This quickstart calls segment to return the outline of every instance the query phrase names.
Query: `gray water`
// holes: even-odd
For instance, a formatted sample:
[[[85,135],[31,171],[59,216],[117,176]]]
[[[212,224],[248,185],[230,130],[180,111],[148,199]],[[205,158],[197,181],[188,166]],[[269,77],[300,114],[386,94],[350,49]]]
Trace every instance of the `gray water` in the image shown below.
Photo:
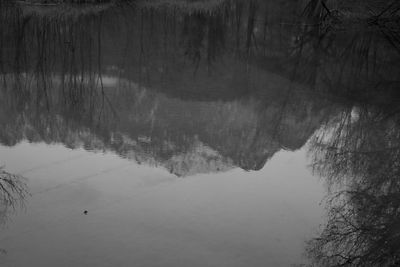
[[[390,25],[355,25],[342,28],[310,25],[298,18],[296,9],[255,1],[223,1],[214,5],[196,4],[192,6],[135,5],[123,6],[100,5],[93,8],[60,10],[56,7],[0,6],[0,165],[0,266],[337,266],[396,266],[399,260],[399,153],[400,135],[398,107],[399,61],[397,30]]]

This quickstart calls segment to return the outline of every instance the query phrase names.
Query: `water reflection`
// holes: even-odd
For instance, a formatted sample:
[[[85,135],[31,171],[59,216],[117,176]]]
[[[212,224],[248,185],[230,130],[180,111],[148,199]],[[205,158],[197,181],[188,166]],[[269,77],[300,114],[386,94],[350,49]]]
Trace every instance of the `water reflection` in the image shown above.
[[[399,205],[398,198],[399,194],[398,177],[399,132],[398,85],[398,65],[391,59],[399,57],[398,31],[394,29],[394,24],[390,24],[364,27],[357,26],[343,33],[328,31],[324,34],[319,47],[324,56],[331,56],[342,59],[336,62],[328,61],[330,72],[319,75],[328,92],[333,92],[347,102],[341,111],[330,119],[312,139],[310,150],[313,161],[313,168],[315,172],[326,179],[328,194],[326,198],[327,212],[327,221],[319,236],[308,242],[307,253],[317,266],[395,266],[399,264],[398,236],[400,232],[398,217]],[[346,45],[341,46],[335,45],[338,40]]]
[[[399,264],[398,176],[399,132],[398,86],[400,74],[398,21],[343,24],[331,17],[316,25],[325,11],[321,5],[306,7],[307,17],[303,20],[296,16],[303,8],[284,1],[232,1],[207,4],[196,3],[192,6],[149,4],[144,1],[123,8],[107,5],[90,12],[70,12],[61,14],[27,9],[21,6],[1,7],[0,16],[0,143],[11,147],[25,140],[31,142],[60,143],[71,149],[82,148],[91,151],[111,151],[122,157],[150,165],[160,166],[179,176],[228,171],[237,167],[247,170],[260,170],[279,150],[297,151],[309,141],[313,168],[328,184],[328,219],[319,237],[310,241],[307,248],[310,258],[319,266],[395,266]]]
[[[397,110],[390,110],[383,112],[374,108],[365,107],[342,112],[328,131],[323,131],[316,137],[312,146],[312,150],[314,157],[314,168],[318,173],[327,178],[331,192],[328,198],[328,221],[322,232],[321,236],[311,241],[308,248],[311,257],[322,266],[395,266],[399,264],[399,213],[400,209],[399,194],[399,140],[399,116]]]
[[[0,225],[6,222],[8,217],[9,213],[15,210],[15,209],[24,205],[25,198],[29,195],[27,186],[22,176],[9,173],[2,168],[0,168]]]
[[[249,62],[254,56],[243,58],[240,53],[249,53],[253,37],[242,44],[239,36],[248,35],[242,27],[232,29],[237,23],[228,11],[233,7],[223,5],[210,14],[201,12],[190,13],[180,12],[172,13],[170,9],[132,8],[127,11],[118,9],[93,16],[73,17],[68,16],[52,17],[26,14],[14,8],[6,12],[7,24],[3,46],[8,53],[3,54],[2,67],[2,112],[0,140],[5,145],[14,145],[25,139],[33,142],[62,143],[71,148],[84,147],[89,150],[110,150],[141,163],[160,165],[180,176],[184,176],[197,173],[223,171],[237,166],[247,170],[260,170],[271,156],[281,149],[295,150],[301,148],[330,112],[322,100],[312,98],[304,89],[302,85]],[[236,41],[234,47],[226,39],[233,37]]]
[[[307,102],[302,95],[287,101],[279,96],[269,99],[272,103],[251,98],[226,102],[215,101],[203,102],[190,102],[168,97],[163,94],[153,92],[123,80],[125,88],[117,88],[114,77],[102,77],[105,87],[93,89],[89,96],[75,100],[76,94],[63,95],[62,84],[59,88],[52,87],[51,96],[44,100],[31,97],[17,104],[24,106],[22,110],[15,106],[10,96],[3,95],[1,99],[6,100],[1,107],[2,113],[8,115],[2,119],[1,143],[5,145],[14,145],[26,139],[32,142],[44,142],[49,143],[60,142],[71,148],[84,147],[89,150],[112,150],[122,156],[149,163],[153,161],[167,165],[173,173],[182,174],[190,172],[191,166],[204,161],[205,169],[224,169],[230,166],[238,166],[244,169],[260,169],[271,156],[282,148],[294,150],[303,146],[324,117],[322,108]],[[29,83],[27,78],[22,81],[28,85],[29,90],[23,89],[30,95],[40,95],[39,89],[33,83]],[[188,164],[186,171],[183,166],[175,166],[175,162]],[[55,77],[51,82],[58,83],[60,77]]]

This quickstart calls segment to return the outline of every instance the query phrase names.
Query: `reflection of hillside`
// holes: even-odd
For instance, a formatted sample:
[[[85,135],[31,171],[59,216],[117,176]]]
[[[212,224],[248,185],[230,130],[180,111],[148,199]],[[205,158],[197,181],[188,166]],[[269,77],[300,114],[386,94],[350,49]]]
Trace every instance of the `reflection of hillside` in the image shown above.
[[[254,40],[250,38],[246,43],[248,24],[253,19],[244,17],[254,12],[255,5],[241,5],[238,1],[236,7],[243,18],[237,28],[229,19],[236,19],[224,5],[210,13],[199,13],[171,12],[165,9],[139,8],[131,7],[124,9],[116,8],[94,16],[80,16],[77,20],[66,16],[50,19],[43,17],[23,17],[18,9],[10,9],[0,12],[1,52],[0,69],[2,73],[1,112],[1,143],[8,145],[13,145],[25,139],[35,142],[62,143],[71,148],[82,147],[91,150],[111,150],[122,156],[146,163],[160,165],[179,175],[188,175],[193,173],[224,170],[237,166],[247,170],[258,170],[281,148],[293,150],[300,148],[318,127],[327,114],[327,109],[317,100],[306,94],[302,85],[289,81],[287,73],[255,64],[251,58]],[[277,44],[274,36],[278,35],[273,28],[267,54],[284,55],[283,51],[287,45]],[[282,37],[283,43],[290,39],[285,33]]]
[[[186,175],[198,172],[221,171],[237,166],[247,170],[260,169],[273,154],[283,148],[290,149],[299,149],[319,126],[324,115],[321,111],[313,110],[314,104],[304,97],[292,95],[288,100],[278,94],[265,95],[265,100],[250,98],[246,100],[225,102],[215,101],[185,101],[139,87],[125,80],[104,78],[105,101],[99,88],[89,92],[90,86],[86,84],[86,95],[77,103],[71,91],[62,93],[63,87],[57,83],[58,78],[53,78],[51,95],[46,98],[36,86],[36,82],[27,78],[19,81],[26,85],[24,93],[30,96],[21,103],[21,97],[4,93],[8,90],[3,87],[1,99],[1,126],[0,134],[1,142],[6,145],[13,145],[25,139],[33,142],[62,143],[71,148],[82,147],[89,150],[111,150],[124,157],[134,159],[138,162],[162,166],[179,175]],[[4,78],[8,84],[15,85],[16,81],[12,77]]]

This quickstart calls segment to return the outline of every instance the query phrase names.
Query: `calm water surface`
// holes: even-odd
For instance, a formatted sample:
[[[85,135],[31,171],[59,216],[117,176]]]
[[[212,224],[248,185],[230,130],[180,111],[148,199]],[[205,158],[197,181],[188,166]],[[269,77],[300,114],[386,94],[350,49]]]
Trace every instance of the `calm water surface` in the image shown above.
[[[140,1],[135,5],[118,7],[103,5],[81,10],[0,5],[0,165],[0,266],[338,266],[396,266],[400,258],[400,189],[399,177],[400,133],[398,107],[399,48],[397,28],[390,24],[347,27],[312,26],[299,19],[297,7],[254,1],[221,1],[214,5],[198,4],[191,6],[144,4]]]

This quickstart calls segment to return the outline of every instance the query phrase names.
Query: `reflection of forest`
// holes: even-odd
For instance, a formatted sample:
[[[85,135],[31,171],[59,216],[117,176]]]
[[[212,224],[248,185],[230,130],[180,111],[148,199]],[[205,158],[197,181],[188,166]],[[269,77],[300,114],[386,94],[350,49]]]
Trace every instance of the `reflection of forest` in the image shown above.
[[[125,157],[133,158],[139,162],[148,162],[162,165],[178,175],[187,175],[192,173],[223,170],[238,166],[247,170],[260,169],[275,152],[281,149],[299,149],[319,126],[327,111],[321,102],[312,100],[297,83],[292,83],[286,78],[253,65],[239,55],[236,59],[232,51],[224,48],[225,39],[221,34],[228,23],[220,10],[214,15],[194,14],[190,15],[180,14],[172,16],[170,10],[134,9],[115,17],[112,12],[123,12],[119,9],[95,17],[85,16],[77,21],[68,17],[55,18],[23,16],[13,9],[3,14],[9,24],[3,34],[2,81],[1,143],[11,146],[24,139],[31,141],[60,142],[70,147],[83,146],[90,150],[112,150]]]
[[[72,148],[82,145],[89,149],[111,149],[123,156],[163,165],[178,175],[226,169],[237,166],[247,169],[259,169],[279,148],[296,149],[301,147],[333,110],[315,95],[334,95],[344,107],[360,100],[379,105],[397,93],[394,89],[398,70],[395,66],[395,42],[381,42],[395,33],[385,28],[378,34],[364,29],[344,34],[317,27],[294,25],[296,9],[278,1],[269,3],[234,1],[219,6],[211,12],[187,12],[173,8],[116,8],[90,15],[66,16],[27,15],[17,8],[1,8],[0,69],[2,73],[2,143],[12,145],[26,138],[31,141],[61,142]],[[195,166],[194,162],[202,162],[201,166]]]
[[[325,86],[325,90],[346,100],[348,106],[329,119],[313,138],[310,151],[313,158],[313,170],[326,179],[329,191],[327,199],[328,219],[319,236],[310,241],[307,248],[310,257],[316,266],[398,266],[400,262],[400,223],[399,219],[400,205],[399,169],[400,135],[398,78],[400,69],[398,65],[399,51],[398,25],[388,24],[377,29],[372,26],[364,28],[354,27],[341,34],[335,33],[334,38],[327,42],[332,36],[331,32],[327,33],[320,51],[324,56],[328,55],[332,58],[319,66],[324,66],[325,72],[318,88]],[[338,49],[331,46],[337,39],[348,45]]]
[[[0,13],[0,70],[2,74],[1,109],[1,143],[13,145],[24,139],[31,141],[60,142],[70,147],[83,146],[91,150],[113,150],[122,156],[162,165],[178,175],[186,175],[199,172],[224,170],[236,166],[249,170],[260,169],[275,152],[283,148],[299,149],[319,127],[342,107],[350,107],[355,103],[367,103],[378,106],[397,96],[398,59],[396,33],[390,27],[380,28],[379,32],[370,27],[351,29],[345,33],[326,28],[305,26],[295,15],[297,9],[282,1],[263,3],[259,1],[229,1],[208,12],[187,12],[177,8],[135,6],[112,8],[95,14],[74,16],[52,16],[27,14],[17,7],[3,7]],[[336,100],[337,105],[327,105],[326,96]]]
[[[328,221],[320,236],[310,242],[308,249],[311,257],[322,266],[398,266],[400,262],[400,185],[399,181],[400,169],[400,134],[398,110],[390,108],[384,110],[363,106],[353,110],[342,111],[327,129],[316,136],[312,146],[315,170],[327,179],[331,192],[328,203]]]
[[[212,10],[191,12],[172,6],[154,8],[143,6],[118,7],[90,15],[56,17],[25,14],[22,9],[2,7],[1,18],[1,33],[3,58],[0,66],[3,72],[10,72],[9,68],[22,66],[30,70],[45,66],[39,62],[50,60],[51,64],[43,63],[54,71],[73,73],[98,71],[100,63],[102,72],[108,71],[151,88],[182,96],[200,98],[225,98],[244,95],[252,88],[244,83],[249,64],[321,90],[333,89],[348,94],[379,86],[379,90],[395,85],[382,83],[398,76],[397,60],[399,51],[397,27],[391,23],[380,25],[356,25],[346,30],[329,28],[323,25],[311,26],[307,20],[300,20],[298,14],[303,6],[283,0],[267,1],[233,1],[224,1]],[[237,81],[233,80],[228,88],[216,84],[239,76]],[[206,75],[210,80],[203,81]]]

